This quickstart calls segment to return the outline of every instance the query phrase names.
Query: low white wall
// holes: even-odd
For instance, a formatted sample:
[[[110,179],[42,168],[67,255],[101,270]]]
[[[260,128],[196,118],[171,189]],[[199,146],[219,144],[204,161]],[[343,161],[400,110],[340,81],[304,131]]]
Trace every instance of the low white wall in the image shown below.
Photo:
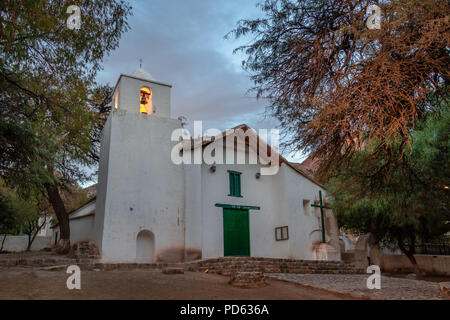
[[[14,236],[8,235],[4,243],[3,249],[4,251],[15,252],[25,251],[27,247],[28,243],[28,235]],[[51,247],[52,236],[37,236],[33,242],[31,248],[32,251],[37,251],[47,247]],[[3,238],[4,235],[0,235],[0,245]]]

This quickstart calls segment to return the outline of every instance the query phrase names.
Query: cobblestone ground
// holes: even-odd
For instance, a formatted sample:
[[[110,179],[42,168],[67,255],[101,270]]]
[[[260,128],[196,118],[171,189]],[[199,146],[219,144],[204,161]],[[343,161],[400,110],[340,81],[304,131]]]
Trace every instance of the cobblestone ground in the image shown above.
[[[382,276],[381,279],[381,289],[368,289],[366,283],[367,279],[370,275],[353,274],[347,275],[321,274],[287,274],[267,274],[268,277],[286,281],[316,288],[324,289],[336,293],[348,294],[354,297],[361,297],[375,299],[388,299],[399,300],[404,299],[419,300],[442,299],[440,295],[438,284],[432,282],[408,279],[404,279]]]

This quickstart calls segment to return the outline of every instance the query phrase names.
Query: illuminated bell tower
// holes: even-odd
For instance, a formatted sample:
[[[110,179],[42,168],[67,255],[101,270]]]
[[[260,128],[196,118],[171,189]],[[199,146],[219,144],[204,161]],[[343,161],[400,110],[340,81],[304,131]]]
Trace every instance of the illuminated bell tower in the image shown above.
[[[100,249],[102,262],[129,262],[148,263],[160,261],[171,262],[184,260],[184,166],[175,165],[171,160],[171,151],[175,142],[170,142],[173,130],[181,128],[181,121],[170,118],[170,100],[171,86],[157,81],[144,70],[139,69],[131,75],[120,75],[114,90],[112,103],[113,109],[104,127],[102,141],[98,179],[98,192],[96,202],[95,224],[96,242]]]
[[[170,117],[170,91],[172,86],[170,85],[155,81],[151,75],[142,69],[138,69],[132,75],[120,75],[119,79],[114,89],[113,102],[113,106],[115,110],[126,110],[134,113],[137,112],[155,115],[168,118]],[[138,107],[136,110],[136,104]]]

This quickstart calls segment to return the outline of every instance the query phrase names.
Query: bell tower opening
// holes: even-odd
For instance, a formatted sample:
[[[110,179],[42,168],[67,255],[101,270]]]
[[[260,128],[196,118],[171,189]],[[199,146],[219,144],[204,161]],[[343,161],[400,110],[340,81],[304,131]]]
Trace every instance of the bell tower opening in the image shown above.
[[[158,114],[159,117],[170,118],[170,93],[172,86],[158,81],[154,80],[152,76],[144,70],[140,69],[131,74],[132,75],[121,74],[115,86],[111,102],[113,110],[120,110],[135,114],[142,113],[150,115]]]
[[[115,109],[118,109],[118,100],[119,96],[118,98],[119,92],[117,91],[115,95],[115,99],[114,104]]]
[[[152,114],[153,113],[152,106],[152,90],[148,87],[143,86],[140,90],[140,113]]]

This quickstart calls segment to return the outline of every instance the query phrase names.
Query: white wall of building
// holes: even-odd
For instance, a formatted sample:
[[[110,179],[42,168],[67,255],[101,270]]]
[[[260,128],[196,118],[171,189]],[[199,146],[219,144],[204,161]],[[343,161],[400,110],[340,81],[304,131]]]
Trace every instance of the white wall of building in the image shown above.
[[[289,218],[290,230],[289,234],[290,238],[290,254],[292,258],[312,260],[317,259],[314,245],[321,243],[321,229],[320,210],[309,206],[319,199],[319,190],[322,191],[322,196],[325,197],[325,190],[308,179],[299,174],[293,169],[283,163],[279,172],[282,176],[284,189],[283,194],[285,194],[285,211]],[[331,240],[329,234],[329,229],[325,228],[327,234],[326,239],[327,242]],[[304,208],[304,200],[309,200],[308,208]],[[337,235],[335,235],[337,243]]]
[[[70,219],[73,219],[82,217],[95,212],[96,204],[96,203],[95,199],[93,199],[74,212],[70,215]]]
[[[95,221],[95,239],[96,243],[99,248],[100,254],[102,246],[104,221],[106,209],[107,193],[108,180],[109,166],[109,161],[111,154],[110,142],[111,138],[111,130],[112,116],[110,115],[107,120],[103,129],[100,153],[99,167],[98,174],[98,184],[96,198]],[[120,112],[118,111],[113,111],[111,114],[115,112]]]
[[[257,180],[255,176],[260,170],[260,165],[225,165],[216,164],[216,172],[210,172],[211,165],[200,165],[185,165],[186,171],[187,186],[192,189],[186,191],[186,220],[186,243],[196,248],[201,243],[203,258],[219,257],[224,255],[223,230],[223,208],[214,206],[218,203],[223,204],[249,206],[258,206],[261,210],[250,210],[250,255],[260,257],[310,259],[316,259],[315,244],[320,243],[321,239],[320,211],[314,208],[304,211],[303,200],[309,200],[309,207],[318,197],[320,189],[325,197],[325,191],[319,186],[303,176],[287,165],[283,163],[275,176],[263,175]],[[228,170],[242,172],[241,179],[242,198],[229,196],[229,185]],[[289,226],[289,240],[275,241],[275,227]],[[201,201],[201,208],[198,207],[198,201]],[[331,237],[327,235],[327,242]]]
[[[185,191],[185,196],[186,236],[185,247],[186,245],[186,259],[191,260],[200,259],[202,256],[202,250],[203,244],[202,237],[203,233],[202,200],[202,165],[184,165],[186,190]]]
[[[74,219],[70,220],[70,233],[71,231],[70,240],[73,245],[74,244],[80,241],[85,241],[90,240],[95,241],[95,215],[88,215],[81,218]]]
[[[136,242],[138,233],[143,230],[148,230],[154,233],[156,259],[160,261],[170,261],[184,259],[184,167],[173,164],[170,157],[173,144],[170,140],[172,131],[180,127],[180,122],[172,119],[126,111],[118,109],[111,113],[107,130],[109,149],[109,154],[100,165],[98,206],[96,212],[96,238],[102,238],[99,242],[103,261],[130,262],[136,261]]]
[[[96,241],[95,224],[95,216],[96,203],[95,199],[90,201],[80,208],[71,214],[69,218],[70,230],[70,239],[72,245],[80,241],[85,241],[87,240]],[[55,244],[60,238],[60,231],[59,226],[53,227],[52,238],[52,244]]]
[[[51,218],[49,217],[43,218],[45,217],[40,217],[38,221],[39,226],[40,225],[44,224],[43,225],[36,236],[41,236],[43,237],[52,235],[51,224]]]
[[[215,207],[215,203],[247,206],[258,206],[261,210],[250,210],[250,246],[251,256],[278,258],[315,259],[312,242],[320,242],[320,232],[312,233],[314,229],[319,229],[319,221],[315,215],[305,216],[303,209],[303,199],[309,199],[313,202],[318,193],[319,187],[297,173],[292,169],[283,164],[278,174],[273,176],[262,176],[257,180],[254,175],[259,171],[260,165],[217,165],[216,173],[211,173],[208,166],[204,165],[202,169],[202,185],[203,203],[202,207],[203,225],[203,258],[223,256],[223,208]],[[241,178],[242,198],[228,196],[229,192],[228,170],[232,170],[242,172]],[[289,226],[289,240],[281,241],[275,241],[275,227]]]
[[[87,238],[91,234],[100,248],[102,262],[125,262],[148,261],[150,256],[156,261],[175,261],[224,256],[223,233],[223,209],[215,205],[222,204],[260,207],[260,210],[250,210],[250,246],[251,256],[281,258],[315,259],[314,245],[320,242],[320,211],[309,208],[307,213],[303,207],[303,200],[309,200],[309,206],[317,199],[320,187],[285,164],[281,165],[278,174],[270,176],[262,175],[258,180],[255,176],[262,168],[255,164],[225,165],[217,164],[215,173],[210,171],[210,165],[175,165],[170,158],[174,144],[171,140],[172,132],[181,126],[180,121],[170,119],[170,86],[156,82],[127,76],[121,76],[115,90],[118,94],[118,108],[112,111],[104,127],[99,170],[99,180],[95,211],[95,221],[88,217],[70,220],[74,237]],[[149,115],[139,113],[139,92],[142,85],[152,88],[152,101],[157,113]],[[241,172],[241,183],[242,197],[229,197],[229,179],[227,169]],[[275,241],[275,227],[289,226],[289,240]],[[152,254],[140,260],[136,257],[143,248],[152,248]],[[74,215],[83,215],[84,209]],[[238,153],[242,155],[246,152],[239,149]]]

